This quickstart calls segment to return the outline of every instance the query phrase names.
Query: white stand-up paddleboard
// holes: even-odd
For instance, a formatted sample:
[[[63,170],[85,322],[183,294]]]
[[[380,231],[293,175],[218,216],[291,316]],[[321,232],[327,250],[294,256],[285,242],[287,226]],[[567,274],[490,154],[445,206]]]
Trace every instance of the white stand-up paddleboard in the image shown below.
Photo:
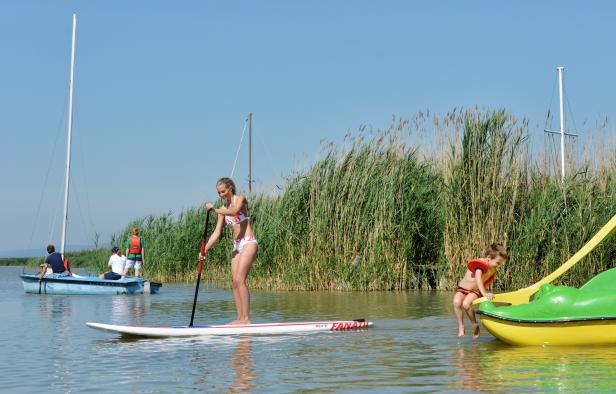
[[[126,336],[153,337],[173,337],[196,336],[219,335],[262,334],[283,334],[303,332],[328,331],[346,331],[372,327],[373,323],[360,319],[348,321],[330,321],[308,322],[252,324],[244,325],[220,325],[198,326],[176,326],[166,327],[144,326],[126,326],[87,322],[87,326],[95,329],[117,333]]]

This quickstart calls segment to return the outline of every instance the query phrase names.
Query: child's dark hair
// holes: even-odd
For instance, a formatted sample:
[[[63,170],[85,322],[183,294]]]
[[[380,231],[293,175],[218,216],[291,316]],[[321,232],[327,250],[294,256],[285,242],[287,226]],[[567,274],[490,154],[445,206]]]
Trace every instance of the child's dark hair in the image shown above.
[[[488,246],[485,251],[485,256],[494,257],[501,256],[504,260],[508,260],[508,255],[505,248],[502,244],[498,243],[493,243],[489,245]]]

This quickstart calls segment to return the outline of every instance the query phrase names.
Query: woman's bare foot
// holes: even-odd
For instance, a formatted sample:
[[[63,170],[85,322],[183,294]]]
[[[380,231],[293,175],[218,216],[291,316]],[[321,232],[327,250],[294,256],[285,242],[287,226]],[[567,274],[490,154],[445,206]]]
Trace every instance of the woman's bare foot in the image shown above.
[[[458,336],[459,337],[463,337],[465,334],[464,327],[459,327]]]
[[[226,324],[228,325],[246,325],[251,324],[251,321],[249,320],[237,320],[237,319],[229,323]]]
[[[473,326],[473,339],[476,339],[480,337],[480,328],[478,323],[474,323]]]

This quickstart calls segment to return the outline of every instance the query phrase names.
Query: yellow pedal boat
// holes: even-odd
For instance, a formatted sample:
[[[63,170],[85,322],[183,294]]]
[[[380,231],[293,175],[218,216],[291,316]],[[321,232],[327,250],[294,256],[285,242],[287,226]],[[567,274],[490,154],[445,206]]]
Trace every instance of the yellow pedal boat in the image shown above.
[[[486,301],[481,303],[478,310],[482,324],[496,338],[513,345],[573,346],[578,345],[597,345],[616,344],[616,268],[601,273],[579,288],[546,284],[541,285],[538,292],[534,294],[531,301],[526,304],[496,307],[492,302]]]

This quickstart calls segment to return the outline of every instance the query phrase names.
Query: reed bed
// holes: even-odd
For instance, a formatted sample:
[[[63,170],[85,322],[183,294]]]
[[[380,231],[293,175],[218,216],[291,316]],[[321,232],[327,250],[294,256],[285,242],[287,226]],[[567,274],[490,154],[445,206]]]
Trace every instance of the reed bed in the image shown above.
[[[348,135],[341,147],[329,142],[324,145],[321,158],[307,171],[291,175],[284,190],[277,196],[249,195],[253,225],[259,240],[259,253],[249,278],[251,288],[350,290],[453,289],[464,271],[466,260],[480,255],[488,243],[501,242],[507,246],[511,258],[502,269],[495,284],[496,289],[512,289],[529,285],[559,267],[616,213],[616,153],[614,146],[601,141],[600,148],[578,156],[576,162],[570,165],[568,178],[562,182],[549,157],[529,151],[528,123],[514,119],[503,110],[454,110],[440,118],[425,111],[410,119],[395,119],[388,129],[372,131],[362,127],[356,135]],[[147,243],[145,273],[154,279],[165,281],[190,281],[195,279],[197,258],[205,213],[198,207],[174,215],[170,213],[135,220],[113,237],[112,243],[122,245],[132,225],[138,224]],[[611,267],[616,260],[616,242],[612,240],[604,243],[561,279],[565,283],[578,286],[596,273]],[[225,229],[220,243],[208,252],[203,278],[229,282],[230,233]]]

